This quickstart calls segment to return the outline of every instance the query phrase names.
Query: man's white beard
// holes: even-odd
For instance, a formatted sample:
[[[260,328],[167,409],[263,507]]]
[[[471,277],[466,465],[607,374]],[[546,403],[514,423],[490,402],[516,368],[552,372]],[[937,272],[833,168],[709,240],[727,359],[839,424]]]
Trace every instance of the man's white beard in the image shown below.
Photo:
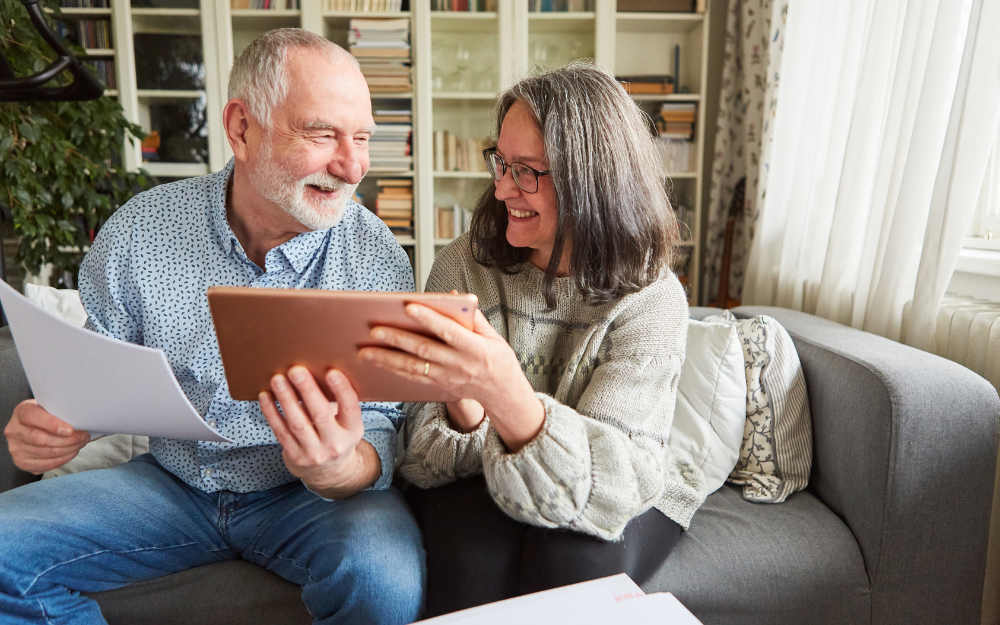
[[[259,161],[250,171],[249,179],[252,186],[264,197],[278,206],[310,230],[324,230],[335,226],[341,219],[347,202],[353,195],[357,185],[353,185],[324,171],[315,173],[298,180],[278,161],[272,158],[272,147],[269,137],[262,146]],[[307,199],[305,195],[307,185],[314,185],[342,191],[335,198],[323,199],[317,198]]]

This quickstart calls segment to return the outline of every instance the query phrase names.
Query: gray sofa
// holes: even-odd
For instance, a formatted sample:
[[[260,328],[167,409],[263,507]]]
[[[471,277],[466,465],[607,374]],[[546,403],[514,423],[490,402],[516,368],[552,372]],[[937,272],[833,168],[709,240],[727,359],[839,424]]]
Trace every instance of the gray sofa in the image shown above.
[[[891,341],[801,313],[781,309],[744,307],[733,310],[741,318],[766,313],[778,319],[793,337],[805,372],[813,421],[814,459],[809,488],[777,506],[744,502],[737,489],[727,486],[710,496],[664,565],[644,587],[647,592],[671,591],[706,625],[746,623],[776,624],[935,623],[979,625],[998,440],[1000,400],[991,385],[961,366]],[[297,587],[247,562],[231,562],[209,566],[95,595],[109,623],[310,623]],[[6,422],[15,404],[30,394],[7,330],[0,330],[0,422]],[[5,447],[0,456],[0,492],[23,484],[35,478],[14,468]],[[712,309],[692,309],[693,319],[717,312]]]

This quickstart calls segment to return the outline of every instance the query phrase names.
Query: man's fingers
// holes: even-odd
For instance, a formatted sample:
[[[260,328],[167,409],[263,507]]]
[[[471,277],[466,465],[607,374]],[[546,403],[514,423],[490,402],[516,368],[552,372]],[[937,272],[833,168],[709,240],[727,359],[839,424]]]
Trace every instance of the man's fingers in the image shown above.
[[[286,426],[292,437],[294,437],[300,447],[305,451],[315,450],[319,444],[319,439],[311,420],[306,415],[299,403],[299,398],[295,390],[284,375],[279,374],[272,377],[271,384],[272,390],[281,406]]]
[[[266,392],[261,392],[258,398],[262,412],[274,432],[279,443],[286,449],[293,447],[297,447],[298,443],[288,430],[283,418],[278,410],[274,400],[271,394]]]
[[[311,420],[322,440],[325,434],[329,434],[330,427],[335,425],[334,416],[336,412],[335,405],[329,401],[310,372],[303,366],[294,366],[289,370],[288,375],[304,405],[306,414]]]
[[[326,382],[336,398],[338,409],[336,420],[340,427],[346,430],[357,438],[348,442],[355,444],[364,432],[364,428],[359,400],[355,390],[345,374],[338,370],[332,369],[326,373]]]
[[[79,449],[86,445],[90,440],[90,436],[88,432],[83,431],[74,433],[68,436],[57,436],[41,429],[32,427],[25,430],[19,438],[26,445],[31,447],[53,449],[65,453],[67,449],[75,448]]]

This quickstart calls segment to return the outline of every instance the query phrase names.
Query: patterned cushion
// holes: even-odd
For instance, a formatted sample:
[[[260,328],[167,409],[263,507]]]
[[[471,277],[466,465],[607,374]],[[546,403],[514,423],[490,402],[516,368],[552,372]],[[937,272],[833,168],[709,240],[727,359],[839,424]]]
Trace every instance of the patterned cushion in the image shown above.
[[[807,486],[812,457],[812,441],[811,422],[804,376],[792,339],[775,319],[764,315],[739,321],[729,311],[708,318],[702,321],[735,325],[743,348],[747,385],[747,415],[740,458],[727,481],[743,486],[743,495],[746,500],[763,503],[781,503],[792,493]]]

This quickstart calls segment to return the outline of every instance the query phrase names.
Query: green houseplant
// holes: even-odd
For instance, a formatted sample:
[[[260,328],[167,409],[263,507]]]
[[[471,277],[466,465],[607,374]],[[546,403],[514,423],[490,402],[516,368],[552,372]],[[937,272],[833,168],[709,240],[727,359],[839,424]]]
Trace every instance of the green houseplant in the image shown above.
[[[150,180],[144,172],[129,172],[121,164],[120,154],[125,142],[145,138],[142,129],[126,119],[118,102],[109,96],[95,100],[67,102],[0,103],[0,203],[10,208],[19,242],[15,262],[31,274],[38,274],[45,264],[53,265],[53,286],[74,287],[80,260],[100,224],[135,193],[150,186]],[[34,28],[25,9],[18,0],[0,0],[0,51],[18,76],[26,76],[41,70],[53,60],[54,54]],[[57,19],[60,15],[57,0],[46,0],[45,4]],[[83,54],[83,48],[72,46],[74,54]]]

